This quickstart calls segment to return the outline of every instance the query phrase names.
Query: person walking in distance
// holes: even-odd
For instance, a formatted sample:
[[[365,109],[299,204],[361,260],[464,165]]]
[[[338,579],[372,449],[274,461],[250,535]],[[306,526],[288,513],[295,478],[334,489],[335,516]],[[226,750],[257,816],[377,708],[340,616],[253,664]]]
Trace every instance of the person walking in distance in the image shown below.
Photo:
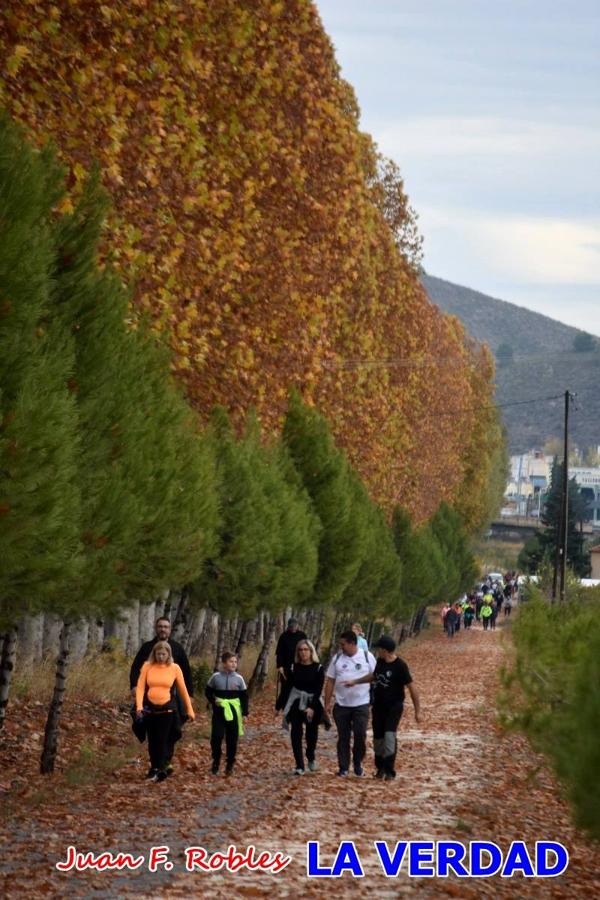
[[[343,684],[350,678],[359,678],[374,671],[376,663],[372,653],[358,649],[356,635],[351,629],[342,633],[339,638],[339,651],[332,660],[327,670],[324,695],[326,713],[332,713],[338,731],[337,752],[339,769],[337,774],[343,777],[349,774],[351,755],[355,775],[361,777],[365,775],[362,763],[365,754],[370,702],[370,688],[368,683],[349,688]],[[332,704],[335,689],[335,705]]]
[[[142,666],[136,687],[136,709],[137,717],[144,720],[148,739],[150,766],[147,776],[155,781],[163,781],[170,773],[168,769],[175,740],[172,731],[180,729],[173,689],[175,684],[185,705],[187,717],[193,721],[195,717],[194,712],[181,669],[173,660],[170,645],[165,641],[158,641],[151,650],[149,659]]]
[[[206,685],[205,694],[213,709],[211,734],[212,766],[212,774],[218,774],[221,759],[223,738],[226,744],[226,767],[225,774],[228,776],[232,774],[235,762],[239,736],[244,734],[243,719],[249,715],[248,702],[248,694],[244,678],[236,671],[238,660],[234,652],[224,651],[221,657],[221,669],[213,674]]]
[[[299,621],[292,616],[288,620],[286,630],[280,635],[276,647],[276,666],[278,674],[278,703],[280,697],[282,704],[281,709],[285,706],[291,687],[289,681],[289,674],[294,663],[297,644],[301,640],[306,640],[307,636],[299,627]]]
[[[194,696],[194,687],[190,664],[183,646],[171,638],[171,624],[168,618],[160,616],[155,623],[155,637],[142,644],[132,663],[130,670],[130,686],[132,699],[135,704],[136,688],[144,662],[148,660],[153,649],[159,641],[168,643],[173,661],[181,670],[186,689],[190,698]],[[175,684],[173,688],[173,693],[176,706],[176,715],[179,720],[176,726],[170,730],[169,735],[170,744],[168,750],[167,773],[171,774],[173,770],[171,760],[173,756],[175,743],[181,736],[181,724],[185,722],[187,718],[186,706]]]
[[[315,760],[319,725],[322,719],[323,709],[320,699],[324,683],[324,671],[314,647],[308,640],[299,640],[296,649],[296,658],[288,676],[290,687],[290,691],[285,706],[281,706],[281,696],[278,702],[278,708],[283,709],[284,718],[291,724],[291,742],[296,766],[293,775],[303,775],[305,771],[303,751],[303,729],[306,733],[306,754],[309,771],[316,771],[317,765]]]
[[[366,674],[360,678],[344,682],[349,688],[374,681],[374,691],[372,711],[372,721],[376,771],[375,777],[391,781],[396,777],[395,764],[397,752],[397,731],[403,711],[406,686],[409,690],[414,708],[416,722],[420,724],[420,699],[407,665],[396,653],[396,643],[390,635],[382,635],[374,646],[379,650],[376,666],[373,673]]]

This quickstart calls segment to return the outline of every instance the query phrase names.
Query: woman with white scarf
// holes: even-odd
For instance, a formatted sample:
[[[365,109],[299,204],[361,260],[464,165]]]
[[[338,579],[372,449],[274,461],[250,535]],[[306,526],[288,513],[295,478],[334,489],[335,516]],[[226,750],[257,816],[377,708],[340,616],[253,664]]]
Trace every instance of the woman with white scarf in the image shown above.
[[[290,672],[290,690],[283,709],[284,719],[291,725],[291,742],[296,765],[293,775],[303,775],[305,771],[303,749],[303,739],[305,730],[306,754],[309,771],[316,771],[315,753],[318,739],[318,730],[323,714],[323,709],[320,699],[324,682],[324,671],[313,644],[305,638],[297,643],[294,662]]]

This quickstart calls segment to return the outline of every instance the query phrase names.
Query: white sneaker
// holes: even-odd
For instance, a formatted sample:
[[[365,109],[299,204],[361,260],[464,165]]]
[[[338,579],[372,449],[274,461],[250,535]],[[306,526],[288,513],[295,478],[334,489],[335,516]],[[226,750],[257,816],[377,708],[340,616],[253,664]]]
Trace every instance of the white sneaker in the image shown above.
[[[295,768],[292,774],[297,775],[303,775],[305,774],[305,770],[301,768]]]
[[[309,771],[313,772],[317,771],[318,767],[316,761],[313,760],[308,762],[308,767]]]

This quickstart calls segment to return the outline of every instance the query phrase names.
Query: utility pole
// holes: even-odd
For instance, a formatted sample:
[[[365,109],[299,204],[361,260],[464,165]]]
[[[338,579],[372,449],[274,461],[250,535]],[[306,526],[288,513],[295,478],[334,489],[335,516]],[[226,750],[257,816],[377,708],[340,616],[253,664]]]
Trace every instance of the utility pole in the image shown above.
[[[570,393],[567,389],[564,396],[564,438],[562,483],[560,513],[556,539],[556,545],[552,592],[552,601],[556,599],[558,582],[560,573],[560,600],[565,601],[566,565],[567,559],[568,509],[568,430]]]

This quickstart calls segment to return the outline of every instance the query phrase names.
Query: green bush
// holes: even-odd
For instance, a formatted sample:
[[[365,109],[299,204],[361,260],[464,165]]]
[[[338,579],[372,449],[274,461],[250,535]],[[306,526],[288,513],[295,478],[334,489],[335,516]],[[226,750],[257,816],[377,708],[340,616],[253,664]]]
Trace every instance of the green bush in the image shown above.
[[[204,691],[207,683],[213,673],[213,669],[206,663],[191,664],[191,671],[195,697],[199,698],[204,696]]]
[[[511,671],[504,671],[504,688],[501,699],[501,712],[506,725],[524,731],[535,747],[548,756],[572,803],[577,824],[586,829],[596,840],[600,840],[600,679],[600,619],[599,615],[600,589],[572,589],[569,602],[549,604],[538,590],[532,589],[531,602],[523,607],[513,627],[515,658]]]

